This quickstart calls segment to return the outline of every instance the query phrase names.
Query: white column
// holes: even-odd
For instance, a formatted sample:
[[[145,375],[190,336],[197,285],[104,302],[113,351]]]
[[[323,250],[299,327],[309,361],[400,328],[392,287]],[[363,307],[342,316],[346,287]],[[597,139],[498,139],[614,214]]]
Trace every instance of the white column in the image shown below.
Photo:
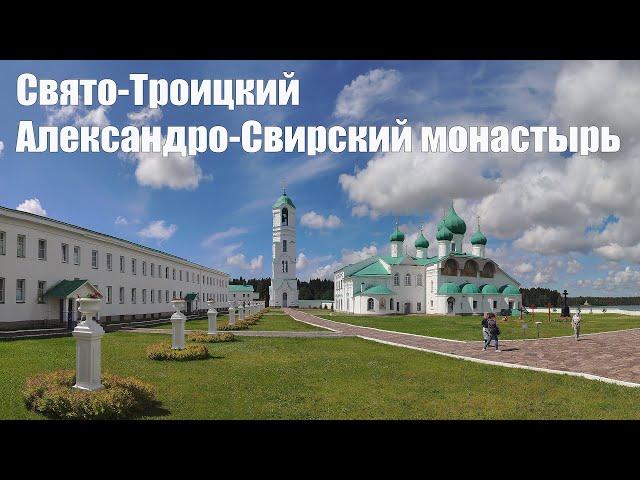
[[[185,348],[185,328],[186,316],[180,311],[186,307],[186,302],[183,300],[172,300],[172,305],[176,312],[171,316],[172,330],[172,349],[180,350]]]
[[[76,341],[76,383],[74,387],[79,389],[93,391],[102,388],[101,379],[101,339],[104,334],[104,329],[92,318],[99,312],[101,300],[90,298],[78,299],[79,308],[85,320],[79,323],[74,329],[72,334]]]
[[[208,334],[217,334],[217,316],[218,312],[214,307],[214,301],[208,301],[209,309],[207,313],[208,319]]]
[[[231,305],[229,308],[229,319],[228,321],[229,325],[235,325],[236,321],[235,320],[235,308]]]
[[[245,319],[245,310],[243,306],[241,305],[239,305],[238,308],[239,320],[242,321]]]

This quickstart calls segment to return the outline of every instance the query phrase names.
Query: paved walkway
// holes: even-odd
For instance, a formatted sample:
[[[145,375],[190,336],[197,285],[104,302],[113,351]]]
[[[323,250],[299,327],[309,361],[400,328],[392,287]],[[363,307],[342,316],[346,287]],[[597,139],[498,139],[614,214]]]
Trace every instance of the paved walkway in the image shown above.
[[[493,346],[483,353],[481,341],[453,341],[449,340],[351,325],[321,318],[311,314],[291,309],[284,309],[286,313],[296,320],[350,335],[370,340],[437,353],[467,360],[516,368],[524,368],[562,373],[602,380],[634,387],[640,387],[640,329],[593,334],[582,337],[577,343],[573,337],[539,339],[534,341],[508,340],[500,342],[502,352],[495,352]]]

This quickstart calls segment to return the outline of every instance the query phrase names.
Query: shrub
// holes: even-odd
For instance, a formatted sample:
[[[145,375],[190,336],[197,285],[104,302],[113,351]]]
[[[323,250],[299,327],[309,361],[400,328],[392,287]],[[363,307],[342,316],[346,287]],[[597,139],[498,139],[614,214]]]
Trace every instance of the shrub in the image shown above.
[[[178,350],[172,349],[170,344],[163,343],[159,344],[154,344],[147,347],[146,352],[149,359],[156,360],[163,360],[184,361],[206,359],[209,357],[209,353],[206,347],[207,346],[194,344],[192,345],[187,345],[184,349]]]
[[[201,333],[193,333],[188,335],[188,340],[193,342],[204,343],[215,343],[230,342],[235,340],[235,336],[231,333],[226,332],[222,332],[212,335]]]
[[[118,419],[139,417],[158,405],[153,387],[135,378],[118,376],[105,373],[102,378],[103,388],[93,392],[72,388],[76,381],[74,370],[62,370],[36,375],[27,379],[26,387],[23,392],[24,401],[27,408],[51,418],[60,419]]]

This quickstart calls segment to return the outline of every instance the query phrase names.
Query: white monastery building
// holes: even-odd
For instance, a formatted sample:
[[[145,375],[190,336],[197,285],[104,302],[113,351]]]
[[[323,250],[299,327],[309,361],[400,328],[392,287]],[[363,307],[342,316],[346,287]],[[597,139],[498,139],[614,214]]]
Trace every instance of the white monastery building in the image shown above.
[[[103,299],[100,315],[103,323],[169,317],[173,311],[170,302],[174,297],[187,299],[187,314],[206,308],[206,300],[213,299],[220,308],[227,308],[229,275],[223,272],[205,267],[173,255],[124,240],[52,219],[20,211],[0,207],[0,329],[12,329],[26,327],[63,326],[79,319],[75,298],[93,293],[99,293]]]
[[[244,306],[249,303],[257,301],[259,297],[258,293],[254,291],[254,287],[249,284],[245,285],[229,285],[229,302],[234,306],[240,305]]]
[[[277,199],[272,208],[273,227],[272,240],[272,267],[271,284],[269,288],[269,305],[277,307],[298,307],[298,290],[296,274],[296,243],[295,216],[296,208],[292,200],[283,188],[282,195]]]
[[[405,235],[397,228],[390,237],[391,256],[374,256],[362,261],[342,267],[334,273],[334,307],[336,311],[358,314],[381,314],[402,313],[468,315],[519,309],[522,301],[519,283],[485,255],[486,237],[480,230],[479,221],[477,230],[470,238],[472,254],[461,252],[467,225],[457,214],[452,204],[448,212],[438,224],[436,236],[437,250],[430,255],[428,241],[421,231],[415,243],[416,257],[403,253]]]

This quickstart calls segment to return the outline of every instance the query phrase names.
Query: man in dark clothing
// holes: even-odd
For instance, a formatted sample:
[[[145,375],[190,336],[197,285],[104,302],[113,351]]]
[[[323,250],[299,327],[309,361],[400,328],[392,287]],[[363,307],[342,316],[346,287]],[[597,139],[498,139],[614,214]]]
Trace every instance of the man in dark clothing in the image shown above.
[[[484,352],[490,344],[491,340],[495,340],[495,348],[496,352],[500,352],[499,346],[498,335],[500,334],[500,330],[497,324],[495,314],[490,313],[487,319],[487,325],[488,335],[483,348]]]

